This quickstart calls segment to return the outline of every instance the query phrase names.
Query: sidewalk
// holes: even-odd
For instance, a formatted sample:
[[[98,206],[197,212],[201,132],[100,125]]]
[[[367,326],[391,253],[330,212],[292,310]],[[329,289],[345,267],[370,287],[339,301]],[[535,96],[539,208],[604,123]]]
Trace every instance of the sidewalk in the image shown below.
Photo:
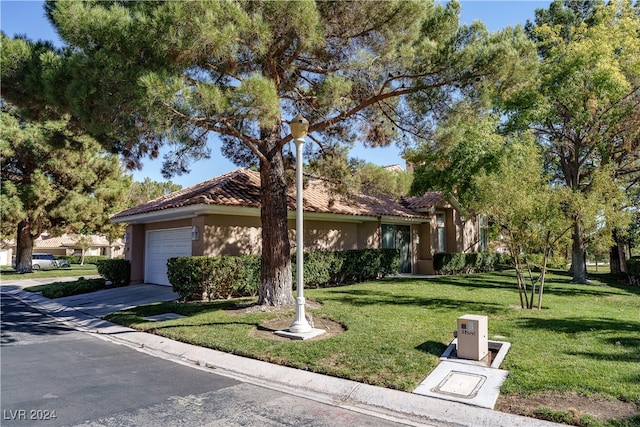
[[[147,300],[157,293],[167,296],[171,289],[166,287],[153,285],[135,285],[107,290],[81,296],[52,300],[22,290],[27,284],[12,282],[2,282],[2,292],[7,293],[77,329],[82,330],[108,340],[135,348],[146,353],[203,369],[212,369],[217,373],[249,383],[348,409],[411,425],[430,426],[489,426],[530,427],[559,426],[554,423],[495,411],[465,404],[374,386],[263,362],[175,341],[170,339],[138,331],[102,320],[94,313],[104,313],[121,309],[123,296],[137,294],[136,300]]]

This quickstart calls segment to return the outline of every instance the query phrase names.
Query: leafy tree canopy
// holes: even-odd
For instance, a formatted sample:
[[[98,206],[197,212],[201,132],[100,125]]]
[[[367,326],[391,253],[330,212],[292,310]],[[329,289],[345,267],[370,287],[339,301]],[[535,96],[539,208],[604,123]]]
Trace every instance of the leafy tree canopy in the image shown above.
[[[4,103],[0,111],[0,155],[4,158],[1,170],[2,186],[0,197],[3,211],[2,236],[18,237],[18,259],[22,254],[29,258],[23,268],[30,269],[32,241],[43,232],[62,233],[67,232],[90,233],[95,232],[111,235],[122,235],[109,220],[108,215],[124,208],[123,199],[130,185],[130,178],[124,176],[117,156],[105,154],[101,146],[92,138],[71,129],[68,116],[63,116],[56,120],[37,122],[22,119],[14,108]]]
[[[286,204],[286,169],[289,164],[282,151],[292,139],[285,122],[299,112],[311,122],[309,138],[319,156],[339,152],[358,138],[371,147],[425,135],[454,99],[464,95],[480,103],[519,89],[523,78],[529,75],[535,51],[522,30],[509,28],[491,35],[480,22],[467,27],[458,25],[460,6],[456,1],[444,5],[429,1],[242,1],[140,2],[63,0],[46,2],[48,16],[70,48],[60,52],[50,51],[42,53],[13,40],[7,54],[10,72],[2,81],[3,95],[17,103],[26,95],[12,87],[32,73],[43,76],[43,90],[27,87],[29,103],[44,99],[70,112],[109,149],[126,155],[131,167],[138,167],[143,156],[157,156],[160,145],[169,144],[173,149],[165,163],[166,176],[187,171],[192,160],[210,157],[209,135],[219,136],[224,154],[239,164],[258,164],[261,176],[263,264],[260,303],[279,305],[292,302]]]

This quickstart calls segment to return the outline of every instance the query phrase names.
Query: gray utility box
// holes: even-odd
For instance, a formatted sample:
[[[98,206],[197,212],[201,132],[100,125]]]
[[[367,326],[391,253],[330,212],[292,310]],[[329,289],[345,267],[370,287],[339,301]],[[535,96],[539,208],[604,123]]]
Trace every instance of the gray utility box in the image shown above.
[[[486,357],[488,353],[488,316],[466,314],[457,319],[457,358],[466,359],[479,361]]]

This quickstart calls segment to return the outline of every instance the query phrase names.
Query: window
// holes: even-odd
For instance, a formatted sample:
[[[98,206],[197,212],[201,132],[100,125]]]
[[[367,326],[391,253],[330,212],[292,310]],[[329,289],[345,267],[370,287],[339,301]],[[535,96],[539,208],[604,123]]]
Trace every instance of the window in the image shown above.
[[[446,238],[445,217],[445,213],[438,212],[436,215],[437,239],[437,252],[443,253],[446,252]]]
[[[487,220],[486,216],[480,214],[479,221],[479,243],[480,247],[479,248],[481,252],[488,250],[488,227]]]

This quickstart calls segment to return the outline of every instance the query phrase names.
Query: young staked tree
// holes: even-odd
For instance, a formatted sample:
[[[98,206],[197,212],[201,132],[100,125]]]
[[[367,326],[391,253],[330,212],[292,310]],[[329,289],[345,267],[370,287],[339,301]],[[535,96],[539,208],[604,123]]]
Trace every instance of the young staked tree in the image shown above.
[[[512,116],[514,122],[532,129],[545,150],[545,156],[549,170],[553,172],[556,181],[573,191],[570,214],[573,221],[572,272],[574,282],[586,282],[585,249],[590,235],[602,228],[605,221],[608,230],[623,229],[629,218],[618,214],[629,209],[630,205],[623,195],[637,184],[640,173],[640,40],[640,7],[628,0],[605,2],[554,1],[547,10],[537,10],[535,25],[529,24],[527,29],[532,39],[537,42],[541,63],[538,86],[514,98],[511,106],[519,112]],[[607,179],[616,183],[613,187],[608,184]]]
[[[565,197],[563,188],[550,187],[543,173],[543,163],[540,149],[533,139],[532,134],[524,134],[505,141],[503,152],[492,171],[483,171],[473,176],[474,199],[469,208],[486,215],[490,223],[495,224],[514,261],[518,289],[522,308],[542,308],[545,278],[549,257],[552,251],[560,245],[571,228],[571,224],[562,210],[561,202]],[[541,264],[535,266],[532,257],[533,253],[542,253],[543,257]],[[534,274],[534,266],[540,269],[540,274]]]
[[[261,179],[262,264],[259,304],[280,305],[293,303],[290,252],[287,225],[287,183],[285,170],[291,162],[282,152],[292,140],[286,121],[299,112],[310,121],[309,138],[316,150],[330,156],[359,137],[368,146],[387,145],[403,136],[422,134],[452,97],[484,87],[509,89],[510,81],[526,73],[520,59],[529,57],[531,44],[521,31],[510,29],[490,35],[481,24],[458,27],[459,3],[449,2],[446,6],[430,1],[200,1],[187,2],[47,1],[48,16],[70,48],[63,53],[42,55],[46,85],[43,96],[58,100],[106,144],[129,157],[132,166],[137,166],[144,155],[157,155],[160,145],[170,143],[174,149],[165,160],[166,174],[186,172],[192,160],[210,157],[209,135],[219,136],[223,154],[241,165],[258,165]],[[8,97],[13,94],[11,82],[26,73],[18,66],[2,83]]]
[[[80,232],[85,229],[94,232],[105,232],[104,226],[109,224],[108,215],[123,208],[123,202],[131,180],[124,175],[117,156],[105,154],[103,148],[92,138],[69,127],[68,117],[64,116],[56,120],[31,121],[21,118],[14,109],[4,103],[0,112],[0,154],[3,160],[1,171],[2,185],[0,197],[2,208],[2,235],[16,237],[16,271],[30,273],[33,242],[43,231],[58,232]]]

